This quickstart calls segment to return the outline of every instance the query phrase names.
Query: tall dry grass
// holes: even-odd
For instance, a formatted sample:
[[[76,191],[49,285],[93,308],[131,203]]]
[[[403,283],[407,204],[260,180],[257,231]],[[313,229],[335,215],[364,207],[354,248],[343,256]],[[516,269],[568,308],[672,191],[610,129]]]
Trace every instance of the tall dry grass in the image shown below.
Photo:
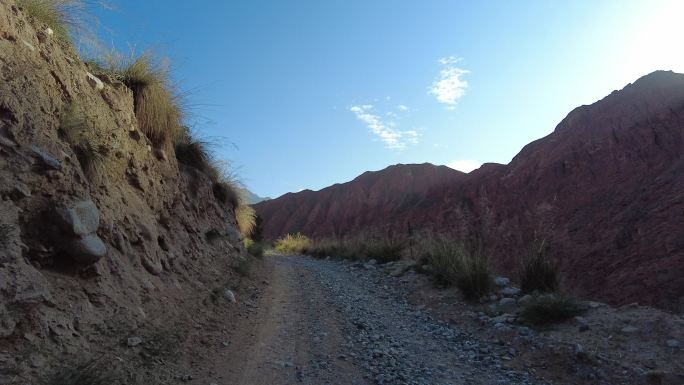
[[[79,15],[84,11],[84,3],[80,0],[15,0],[17,5],[23,12],[48,26],[60,40],[66,41],[70,41],[70,32],[78,28],[79,22]]]

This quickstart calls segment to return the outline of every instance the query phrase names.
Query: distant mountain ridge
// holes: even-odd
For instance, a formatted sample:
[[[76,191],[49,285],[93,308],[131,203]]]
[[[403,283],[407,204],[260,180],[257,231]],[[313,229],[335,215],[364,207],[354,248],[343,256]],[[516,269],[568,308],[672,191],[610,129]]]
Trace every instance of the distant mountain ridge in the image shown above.
[[[577,294],[619,304],[632,302],[684,309],[684,75],[658,70],[591,105],[576,108],[547,136],[526,145],[509,165],[487,164],[468,174],[433,165],[397,165],[378,172],[367,172],[350,182],[332,186],[317,192],[307,191],[290,194],[254,206],[262,220],[264,238],[273,239],[285,233],[300,232],[317,237],[366,232],[370,229],[404,232],[409,222],[415,228],[462,234],[481,238],[499,269],[517,269],[520,258],[536,236],[546,238],[553,246],[553,253],[560,260],[567,286]]]
[[[265,201],[271,200],[273,198],[267,197],[261,197],[253,192],[246,188],[241,188],[241,192],[247,201],[248,202],[246,203],[251,205]]]

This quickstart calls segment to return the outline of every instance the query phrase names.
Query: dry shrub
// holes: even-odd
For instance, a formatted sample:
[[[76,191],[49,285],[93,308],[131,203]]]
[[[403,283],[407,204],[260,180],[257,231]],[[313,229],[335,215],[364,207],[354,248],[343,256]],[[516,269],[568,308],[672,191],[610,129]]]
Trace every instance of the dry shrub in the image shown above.
[[[251,236],[256,226],[256,214],[255,210],[251,206],[242,204],[238,207],[236,211],[236,218],[239,230],[243,238],[247,238]]]
[[[277,252],[289,254],[302,254],[307,252],[311,244],[311,240],[303,234],[298,233],[296,234],[286,234],[274,242],[274,247]]]

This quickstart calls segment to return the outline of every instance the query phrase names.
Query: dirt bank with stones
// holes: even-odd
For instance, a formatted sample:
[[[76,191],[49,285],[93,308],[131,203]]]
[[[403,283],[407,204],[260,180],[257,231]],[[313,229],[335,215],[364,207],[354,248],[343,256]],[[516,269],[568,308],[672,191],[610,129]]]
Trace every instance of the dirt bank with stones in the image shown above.
[[[122,361],[127,382],[158,376],[161,371],[149,369],[160,362],[155,358],[149,359],[145,370],[130,369],[141,364],[140,355],[127,353],[129,337],[152,350],[147,335],[182,339],[187,330],[186,315],[239,279],[230,267],[245,258],[235,225],[234,208],[215,199],[207,176],[177,164],[171,147],[155,149],[137,125],[132,91],[114,79],[91,75],[71,44],[58,40],[48,27],[26,17],[10,0],[0,1],[0,383],[25,383],[51,377],[58,366],[75,367],[98,356],[109,368]],[[74,104],[80,107],[85,127],[80,135],[97,164],[95,168],[87,167],[77,147],[65,139],[59,118]]]

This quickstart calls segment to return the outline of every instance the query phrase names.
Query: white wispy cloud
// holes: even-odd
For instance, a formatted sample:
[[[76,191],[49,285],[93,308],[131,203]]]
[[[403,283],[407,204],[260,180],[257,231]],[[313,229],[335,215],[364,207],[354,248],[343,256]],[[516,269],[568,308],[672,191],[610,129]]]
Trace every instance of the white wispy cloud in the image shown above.
[[[402,112],[408,112],[409,110],[409,108],[405,105],[401,104],[397,106],[397,109]]]
[[[461,61],[457,58],[452,56],[440,59],[439,62],[443,67],[440,72],[439,76],[433,83],[430,89],[429,93],[435,96],[438,102],[447,105],[447,108],[454,109],[459,99],[464,96],[468,85],[467,81],[462,79],[462,76],[471,72],[455,65]]]
[[[482,164],[476,161],[467,159],[465,160],[456,160],[449,162],[446,166],[451,168],[455,170],[461,171],[467,173],[479,168]]]
[[[379,137],[386,147],[392,149],[404,149],[409,144],[413,145],[418,144],[420,135],[416,130],[403,131],[396,129],[397,124],[393,121],[384,121],[381,116],[375,109],[373,105],[365,104],[367,105],[357,105],[350,107],[350,111],[355,115],[358,120],[362,122],[370,129],[372,133]],[[389,117],[396,117],[396,114],[391,113]]]

